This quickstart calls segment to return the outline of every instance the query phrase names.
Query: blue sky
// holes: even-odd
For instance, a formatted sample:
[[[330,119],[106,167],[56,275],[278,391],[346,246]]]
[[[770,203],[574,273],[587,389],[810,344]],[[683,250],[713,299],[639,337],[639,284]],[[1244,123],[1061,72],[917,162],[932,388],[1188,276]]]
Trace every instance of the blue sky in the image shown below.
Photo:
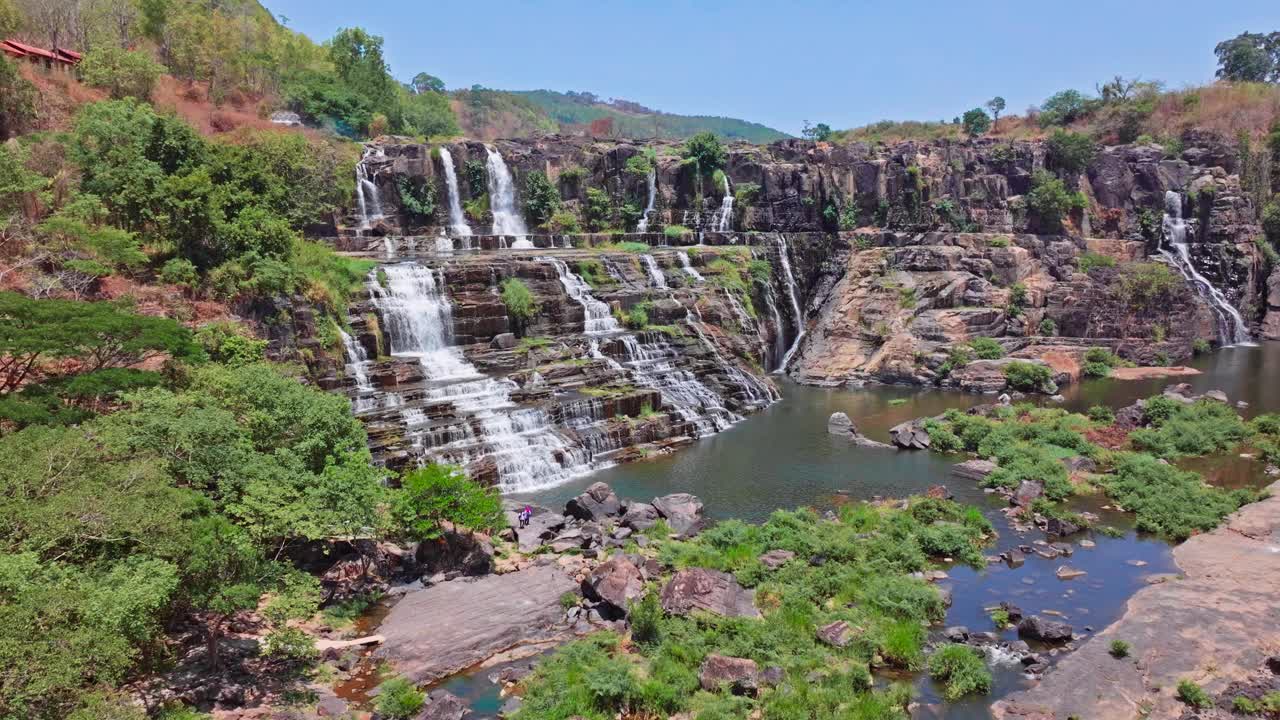
[[[385,37],[385,52],[395,75],[403,81],[422,70],[441,77],[451,89],[479,84],[502,89],[588,90],[604,97],[622,97],[667,112],[741,117],[797,134],[806,119],[842,129],[883,119],[947,120],[997,94],[1007,98],[1009,111],[1019,111],[1066,87],[1087,90],[1116,74],[1163,80],[1172,88],[1213,80],[1215,43],[1244,31],[1280,30],[1276,0],[1220,0],[1213,2],[1126,0],[916,2],[681,2],[677,0],[611,2],[607,0],[355,2],[348,0],[265,0],[264,5],[319,42],[341,27],[358,25]]]

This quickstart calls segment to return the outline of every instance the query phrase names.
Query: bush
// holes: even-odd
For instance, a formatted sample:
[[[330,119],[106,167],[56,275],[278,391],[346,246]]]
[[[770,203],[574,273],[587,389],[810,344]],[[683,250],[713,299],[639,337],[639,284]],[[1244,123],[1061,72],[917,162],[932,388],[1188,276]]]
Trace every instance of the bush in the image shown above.
[[[1163,415],[1157,427],[1134,430],[1130,437],[1135,448],[1148,451],[1159,457],[1170,459],[1188,455],[1196,456],[1226,451],[1236,446],[1246,438],[1249,430],[1234,409],[1224,403],[1208,400],[1201,400],[1188,405],[1179,403],[1171,412],[1162,408],[1158,411]]]
[[[1074,90],[1064,90],[1053,95],[1042,104],[1038,118],[1042,127],[1048,127],[1054,125],[1067,125],[1088,114],[1096,107],[1096,101],[1091,101],[1078,91]]]
[[[1101,405],[1093,405],[1088,410],[1087,415],[1091,421],[1108,424],[1114,423],[1115,419],[1114,411],[1109,406]]]
[[[86,84],[107,90],[113,99],[132,97],[141,100],[149,100],[155,83],[165,69],[145,51],[124,50],[112,42],[97,43],[94,48],[86,53],[78,69],[82,79]]]
[[[1070,191],[1063,181],[1044,171],[1037,171],[1032,177],[1032,189],[1027,195],[1026,203],[1028,208],[1035,216],[1040,230],[1049,233],[1060,232],[1063,228],[1063,219],[1069,215],[1072,210],[1079,210],[1086,207],[1086,199],[1082,193]]]
[[[163,265],[160,271],[160,277],[163,282],[181,286],[188,289],[194,289],[199,281],[199,275],[196,266],[185,258],[172,258]]]
[[[1043,318],[1039,324],[1038,329],[1038,333],[1042,336],[1050,337],[1058,335],[1058,327],[1055,321],[1050,318]]]
[[[935,652],[928,662],[929,673],[932,678],[944,683],[944,697],[949,701],[955,701],[971,693],[985,694],[991,690],[992,677],[984,661],[973,648],[960,644],[948,644]]]
[[[1177,696],[1179,700],[1190,706],[1197,708],[1208,708],[1213,706],[1213,701],[1210,695],[1202,688],[1191,680],[1183,679],[1178,682],[1177,687]]]
[[[1273,247],[1280,247],[1280,200],[1275,200],[1266,205],[1263,213],[1262,224],[1266,237]]]
[[[529,221],[536,226],[544,226],[560,209],[560,198],[559,191],[543,172],[533,171],[526,176],[523,197],[525,214]]]
[[[442,535],[446,521],[471,530],[486,532],[495,530],[505,525],[501,499],[494,488],[481,486],[470,480],[462,469],[451,465],[432,464],[407,472],[401,479],[401,488],[392,496],[391,509],[392,519],[398,530],[406,536],[419,541],[434,540]]]
[[[650,303],[643,302],[637,304],[627,311],[623,319],[626,326],[631,329],[644,329],[649,323],[648,311],[651,307]]]
[[[1099,347],[1093,347],[1086,351],[1084,357],[1083,374],[1087,377],[1108,377],[1112,368],[1130,366],[1128,362],[1123,360],[1105,348]]]
[[[689,161],[694,162],[702,173],[709,173],[723,168],[727,160],[727,153],[715,134],[709,131],[696,134],[687,140],[682,155]]]
[[[1059,129],[1054,131],[1046,143],[1046,149],[1047,159],[1050,165],[1072,174],[1076,174],[1082,172],[1093,158],[1095,151],[1094,141],[1088,136],[1082,133],[1075,133]]]
[[[1004,367],[1003,373],[1010,387],[1023,392],[1042,392],[1046,394],[1054,393],[1057,389],[1050,369],[1043,365],[1015,360]]]
[[[655,645],[661,640],[661,623],[663,612],[657,594],[653,592],[648,592],[638,601],[632,604],[629,611],[629,618],[631,626],[632,640],[642,645]]]
[[[665,237],[671,240],[677,240],[690,233],[691,233],[690,229],[681,225],[668,225],[663,228],[663,233]]]
[[[1004,357],[1005,353],[1004,347],[998,342],[991,338],[985,337],[979,337],[970,341],[969,345],[973,350],[977,358],[989,360]]]
[[[1115,640],[1110,643],[1109,650],[1109,654],[1113,657],[1118,659],[1127,657],[1130,652],[1130,645],[1126,642],[1122,640]]]
[[[1115,258],[1103,254],[1087,252],[1080,255],[1077,259],[1077,266],[1080,271],[1087,274],[1096,268],[1100,268],[1113,267],[1117,264]]]
[[[576,233],[580,231],[577,217],[572,212],[564,211],[558,211],[551,216],[544,226],[547,231],[551,233]]]
[[[1149,455],[1138,453],[1124,453],[1116,456],[1114,474],[1102,476],[1100,481],[1107,494],[1125,508],[1137,514],[1137,529],[1178,541],[1185,539],[1195,532],[1212,530],[1228,514],[1257,497],[1253,491],[1227,491],[1205,485],[1198,474],[1181,470],[1173,465],[1159,462]]]
[[[991,129],[991,118],[982,108],[974,108],[964,113],[962,120],[962,125],[966,133],[971,137],[977,137],[986,133]]]
[[[381,684],[376,706],[379,715],[394,720],[406,720],[419,712],[425,703],[425,694],[421,692],[408,680],[402,677],[394,677]]]
[[[507,278],[501,285],[501,298],[509,316],[515,325],[518,334],[522,335],[529,322],[538,312],[538,306],[534,297],[528,286],[518,278]]]
[[[1154,308],[1169,300],[1182,283],[1182,278],[1162,262],[1129,263],[1121,269],[1115,291],[1119,299],[1133,309],[1141,310]]]
[[[1193,341],[1192,346],[1193,353],[1197,355],[1201,355],[1209,353],[1212,349],[1209,341],[1202,338],[1198,338]]]

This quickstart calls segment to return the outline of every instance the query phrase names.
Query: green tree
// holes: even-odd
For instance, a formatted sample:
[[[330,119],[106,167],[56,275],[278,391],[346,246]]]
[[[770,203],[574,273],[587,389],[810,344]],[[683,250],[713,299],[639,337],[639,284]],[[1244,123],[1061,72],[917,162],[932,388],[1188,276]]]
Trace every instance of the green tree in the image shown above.
[[[534,171],[527,174],[525,178],[524,197],[525,213],[530,222],[538,227],[543,225],[560,209],[560,198],[559,191],[543,172]]]
[[[687,161],[693,162],[701,173],[709,173],[723,168],[727,161],[727,152],[717,137],[712,132],[702,132],[693,136],[687,141],[683,150],[683,154]]]
[[[1006,102],[1004,98],[1000,96],[996,96],[984,104],[986,108],[991,111],[994,123],[998,126],[998,121],[1000,114],[1006,107]]]
[[[146,100],[150,98],[154,85],[164,70],[163,66],[156,62],[144,51],[125,50],[113,44],[101,44],[86,53],[79,67],[82,79],[86,84],[107,90],[114,99],[130,97]]]
[[[15,63],[6,56],[0,55],[0,141],[4,141],[25,130],[36,117],[35,105],[36,91],[33,85],[21,76]]]
[[[0,38],[8,38],[20,28],[23,22],[23,18],[19,10],[11,0],[0,0]]]
[[[440,537],[447,522],[473,530],[488,531],[501,527],[504,521],[500,497],[494,489],[480,486],[470,480],[460,467],[449,465],[432,464],[408,473],[401,480],[401,488],[394,494],[392,502],[392,516],[403,533],[418,540],[428,540]]]
[[[979,108],[974,108],[964,113],[962,123],[965,131],[971,138],[980,136],[989,131],[991,126],[991,119],[983,109]]]
[[[424,72],[420,72],[414,76],[411,82],[411,86],[416,94],[437,93],[445,93],[445,83],[439,78]]]
[[[598,188],[588,188],[586,192],[587,197],[583,213],[588,229],[593,232],[598,232],[609,226],[612,219],[613,213],[612,199],[607,192]]]
[[[812,126],[806,120],[802,132],[802,136],[808,139],[816,141],[825,141],[829,139],[833,132],[830,126],[825,123],[818,123]]]
[[[393,130],[402,127],[402,117],[397,101],[396,91],[397,85],[390,75],[383,53],[383,38],[369,33],[359,27],[340,29],[329,43],[329,59],[333,63],[337,76],[348,89],[367,100],[372,109],[384,113],[390,119]]]
[[[181,592],[185,603],[192,609],[205,615],[203,626],[206,643],[206,661],[212,669],[220,666],[219,646],[227,621],[235,612],[255,608],[266,587],[262,580],[270,571],[246,533],[223,517],[213,515],[197,521],[191,527],[190,546],[181,564]]]
[[[1065,125],[1083,117],[1091,111],[1092,105],[1088,99],[1081,93],[1075,90],[1064,90],[1048,98],[1042,105],[1039,119],[1041,126],[1046,127],[1054,125]]]
[[[502,283],[501,292],[501,298],[506,308],[509,318],[513,321],[514,329],[517,335],[523,335],[526,328],[538,311],[538,306],[536,300],[527,285],[518,278],[508,278]]]
[[[1063,220],[1072,210],[1083,209],[1086,205],[1086,200],[1082,193],[1069,191],[1063,181],[1044,171],[1037,171],[1032,177],[1032,190],[1027,194],[1026,201],[1027,207],[1034,214],[1040,231],[1048,233],[1060,232],[1063,228]]]
[[[1092,139],[1087,134],[1071,132],[1059,128],[1054,131],[1046,142],[1046,153],[1049,163],[1054,167],[1071,174],[1077,174],[1083,171],[1092,159],[1095,153],[1095,145]]]
[[[1280,248],[1280,200],[1274,200],[1267,205],[1264,210],[1262,220],[1262,225],[1267,238],[1273,246]]]
[[[1262,33],[1245,32],[1233,38],[1221,42],[1216,45],[1214,51],[1218,59],[1217,78],[1235,82],[1280,82],[1280,32]]]

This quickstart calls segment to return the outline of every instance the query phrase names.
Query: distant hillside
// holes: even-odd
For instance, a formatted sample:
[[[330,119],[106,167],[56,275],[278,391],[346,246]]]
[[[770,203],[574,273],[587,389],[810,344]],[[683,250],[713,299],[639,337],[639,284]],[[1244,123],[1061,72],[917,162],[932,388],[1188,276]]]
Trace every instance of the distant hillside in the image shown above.
[[[500,136],[514,137],[555,130],[563,132],[590,132],[596,135],[619,137],[681,139],[709,130],[724,140],[741,140],[754,143],[767,143],[791,136],[767,126],[738,119],[712,116],[692,116],[664,113],[624,100],[604,100],[590,93],[564,93],[547,90],[521,91],[501,91],[476,88],[454,93],[455,109],[466,134],[487,139]]]

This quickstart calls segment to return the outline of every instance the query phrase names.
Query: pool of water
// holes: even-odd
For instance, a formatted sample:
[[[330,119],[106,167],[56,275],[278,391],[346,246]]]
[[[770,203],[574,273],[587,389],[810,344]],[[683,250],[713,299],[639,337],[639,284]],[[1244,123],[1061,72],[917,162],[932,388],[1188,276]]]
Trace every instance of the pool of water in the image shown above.
[[[702,498],[711,517],[763,521],[774,509],[807,506],[826,509],[840,498],[904,497],[944,483],[959,501],[981,507],[1000,533],[990,555],[1044,538],[1038,531],[1018,536],[1000,511],[1006,502],[948,474],[954,459],[931,453],[861,448],[825,431],[830,413],[844,411],[870,438],[888,440],[888,428],[910,419],[993,401],[993,397],[910,388],[822,389],[783,382],[783,400],[723,432],[670,455],[649,461],[610,468],[549,490],[515,497],[555,508],[598,480],[610,484],[622,498],[644,500],[672,492],[690,492]],[[1101,510],[1102,500],[1087,497],[1077,504],[1103,515],[1101,523],[1126,531],[1122,537],[1109,537],[1090,531],[1073,538],[1074,556],[1049,560],[1030,554],[1023,566],[952,567],[944,584],[954,596],[945,624],[966,626],[975,631],[994,631],[987,609],[1005,600],[1017,604],[1028,614],[1060,614],[1079,632],[1099,631],[1122,615],[1127,600],[1151,574],[1176,572],[1168,543],[1133,531],[1131,516]],[[1195,360],[1202,376],[1138,381],[1090,380],[1067,389],[1064,407],[1080,412],[1097,403],[1117,408],[1161,392],[1169,383],[1188,382],[1199,392],[1220,388],[1232,399],[1249,402],[1247,414],[1280,410],[1280,386],[1268,383],[1265,370],[1280,366],[1280,343],[1247,348],[1229,348]],[[988,717],[991,702],[1034,681],[1025,677],[1018,666],[995,663],[993,694],[958,703],[942,704],[938,690],[925,676],[913,679],[923,716],[966,720]],[[1208,478],[1230,486],[1260,485],[1264,480],[1260,463],[1231,456],[1198,462]],[[499,689],[472,676],[454,680],[474,703],[492,713]],[[1061,564],[1086,571],[1085,576],[1063,582],[1054,573]],[[1086,538],[1097,544],[1091,549],[1077,545]],[[1017,632],[1007,629],[1002,636],[1012,641]]]

